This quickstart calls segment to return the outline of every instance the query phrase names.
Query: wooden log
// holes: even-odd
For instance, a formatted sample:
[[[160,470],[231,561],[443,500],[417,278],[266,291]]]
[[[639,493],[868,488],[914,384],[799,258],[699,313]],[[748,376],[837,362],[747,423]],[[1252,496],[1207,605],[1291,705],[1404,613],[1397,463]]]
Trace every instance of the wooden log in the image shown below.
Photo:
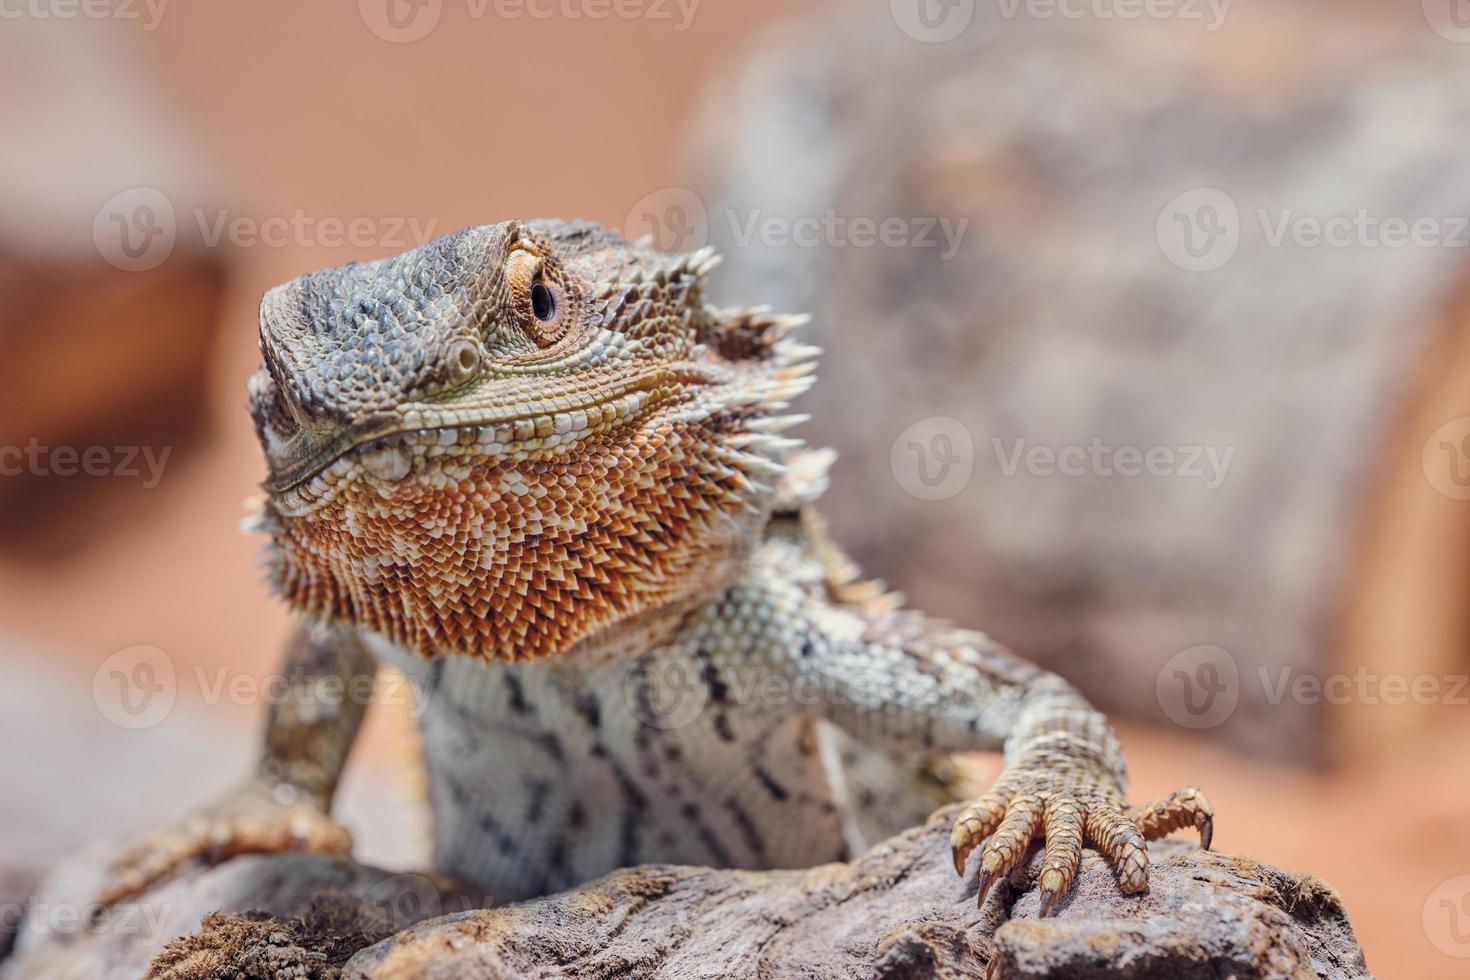
[[[147,942],[139,931],[101,926],[63,942],[33,944],[0,977],[131,977],[156,952],[147,976],[156,980],[283,976],[361,980],[470,980],[552,976],[577,978],[808,977],[1180,978],[1361,978],[1369,975],[1340,900],[1325,883],[1238,857],[1199,851],[1185,841],[1154,844],[1151,890],[1142,896],[1123,896],[1102,860],[1088,851],[1075,890],[1044,920],[1033,881],[1039,852],[977,908],[975,876],[954,874],[947,838],[955,806],[849,862],[799,871],[751,872],[663,866],[628,868],[559,895],[497,909],[466,908],[471,897],[417,875],[392,875],[337,859],[303,856],[239,858],[159,888],[140,903],[166,916]]]

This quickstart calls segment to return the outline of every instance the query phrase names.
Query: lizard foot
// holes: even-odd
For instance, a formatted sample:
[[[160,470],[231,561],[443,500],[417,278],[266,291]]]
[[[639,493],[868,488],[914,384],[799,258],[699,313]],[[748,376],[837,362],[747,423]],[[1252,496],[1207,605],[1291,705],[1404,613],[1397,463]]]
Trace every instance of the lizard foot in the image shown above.
[[[302,851],[343,855],[351,851],[352,841],[349,831],[332,821],[314,802],[289,799],[290,787],[281,792],[253,779],[221,800],[176,823],[147,833],[128,843],[109,859],[95,901],[98,916],[114,905],[131,899],[195,861],[213,864],[239,854]]]
[[[982,841],[989,839],[981,854],[978,900],[982,905],[991,887],[1019,863],[1038,833],[1047,839],[1039,879],[1042,894],[1041,913],[1044,918],[1075,881],[1084,843],[1102,853],[1114,869],[1123,892],[1133,894],[1147,889],[1149,861],[1146,842],[1191,825],[1199,830],[1204,848],[1209,847],[1213,826],[1213,810],[1199,789],[1188,787],[1151,806],[1127,809],[1114,782],[1083,769],[1069,769],[1058,773],[1024,768],[1005,773],[993,790],[959,813],[950,836],[956,870],[963,875],[967,858]]]

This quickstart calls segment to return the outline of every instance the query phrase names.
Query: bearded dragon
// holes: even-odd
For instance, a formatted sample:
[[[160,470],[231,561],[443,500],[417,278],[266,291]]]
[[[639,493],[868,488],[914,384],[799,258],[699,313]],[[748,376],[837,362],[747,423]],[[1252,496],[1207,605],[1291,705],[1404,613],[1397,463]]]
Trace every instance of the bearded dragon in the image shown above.
[[[561,890],[623,866],[652,862],[766,869],[841,861],[922,818],[946,797],[932,765],[950,753],[1003,749],[1005,768],[992,789],[957,815],[950,840],[958,873],[978,847],[978,902],[1044,836],[1040,883],[1046,912],[1070,890],[1084,845],[1103,853],[1128,894],[1148,887],[1147,841],[1192,826],[1209,847],[1213,810],[1194,787],[1152,806],[1128,808],[1123,752],[1107,721],[1071,687],[986,638],[908,610],[879,583],[863,581],[816,515],[831,457],[794,439],[789,403],[812,384],[815,350],[792,337],[802,319],[712,306],[703,296],[713,254],[666,255],[590,223],[518,221],[469,229],[388,259],[309,274],[267,293],[260,312],[261,367],[249,381],[250,406],[269,471],[252,525],[266,535],[268,578],[303,621],[284,670],[298,690],[350,685],[389,663],[429,690],[420,719],[437,869],[507,901]],[[272,708],[261,762],[236,793],[123,849],[110,866],[101,905],[129,898],[193,860],[292,849],[347,851],[351,838],[327,813],[363,708],[320,698],[283,699]]]

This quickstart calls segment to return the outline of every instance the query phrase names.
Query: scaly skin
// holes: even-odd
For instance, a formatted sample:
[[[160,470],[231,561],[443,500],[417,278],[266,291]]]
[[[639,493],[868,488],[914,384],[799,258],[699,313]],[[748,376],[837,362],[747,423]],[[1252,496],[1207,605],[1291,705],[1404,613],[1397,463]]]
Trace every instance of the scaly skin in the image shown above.
[[[307,657],[322,677],[352,677],[371,669],[357,644],[434,688],[422,718],[439,868],[511,899],[563,888],[625,864],[654,861],[780,868],[840,859],[915,820],[940,799],[923,771],[945,753],[1003,748],[1007,767],[993,789],[956,819],[952,840],[957,871],[981,844],[979,900],[1045,836],[1041,881],[1047,910],[1070,889],[1083,845],[1105,853],[1128,893],[1148,885],[1147,840],[1190,825],[1209,838],[1212,810],[1196,789],[1130,813],[1120,746],[1104,719],[1069,686],[986,639],[906,610],[876,583],[866,583],[827,536],[814,509],[831,459],[787,434],[800,418],[782,413],[810,383],[814,350],[789,339],[798,319],[710,307],[701,296],[712,256],[666,257],[589,224],[514,223],[470,229],[388,260],[312,274],[268,293],[261,311],[262,368],[251,380],[252,409],[270,470],[256,525],[270,537],[269,574],[286,601],[358,654]],[[283,808],[273,834],[214,817],[150,836],[125,852],[107,900],[131,895],[195,855],[341,843]],[[304,718],[277,711],[256,780],[326,811],[358,719]],[[652,711],[671,685],[693,704]]]

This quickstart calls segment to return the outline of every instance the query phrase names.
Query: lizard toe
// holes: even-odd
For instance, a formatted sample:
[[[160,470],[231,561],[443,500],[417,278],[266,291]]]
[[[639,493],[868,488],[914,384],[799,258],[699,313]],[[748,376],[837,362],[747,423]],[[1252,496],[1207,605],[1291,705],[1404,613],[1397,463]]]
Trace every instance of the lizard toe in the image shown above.
[[[1132,820],[1141,830],[1146,840],[1157,840],[1185,827],[1193,827],[1199,832],[1202,849],[1209,850],[1212,843],[1214,810],[1204,795],[1197,787],[1190,786],[1181,789],[1155,804],[1134,808],[1129,815]]]

